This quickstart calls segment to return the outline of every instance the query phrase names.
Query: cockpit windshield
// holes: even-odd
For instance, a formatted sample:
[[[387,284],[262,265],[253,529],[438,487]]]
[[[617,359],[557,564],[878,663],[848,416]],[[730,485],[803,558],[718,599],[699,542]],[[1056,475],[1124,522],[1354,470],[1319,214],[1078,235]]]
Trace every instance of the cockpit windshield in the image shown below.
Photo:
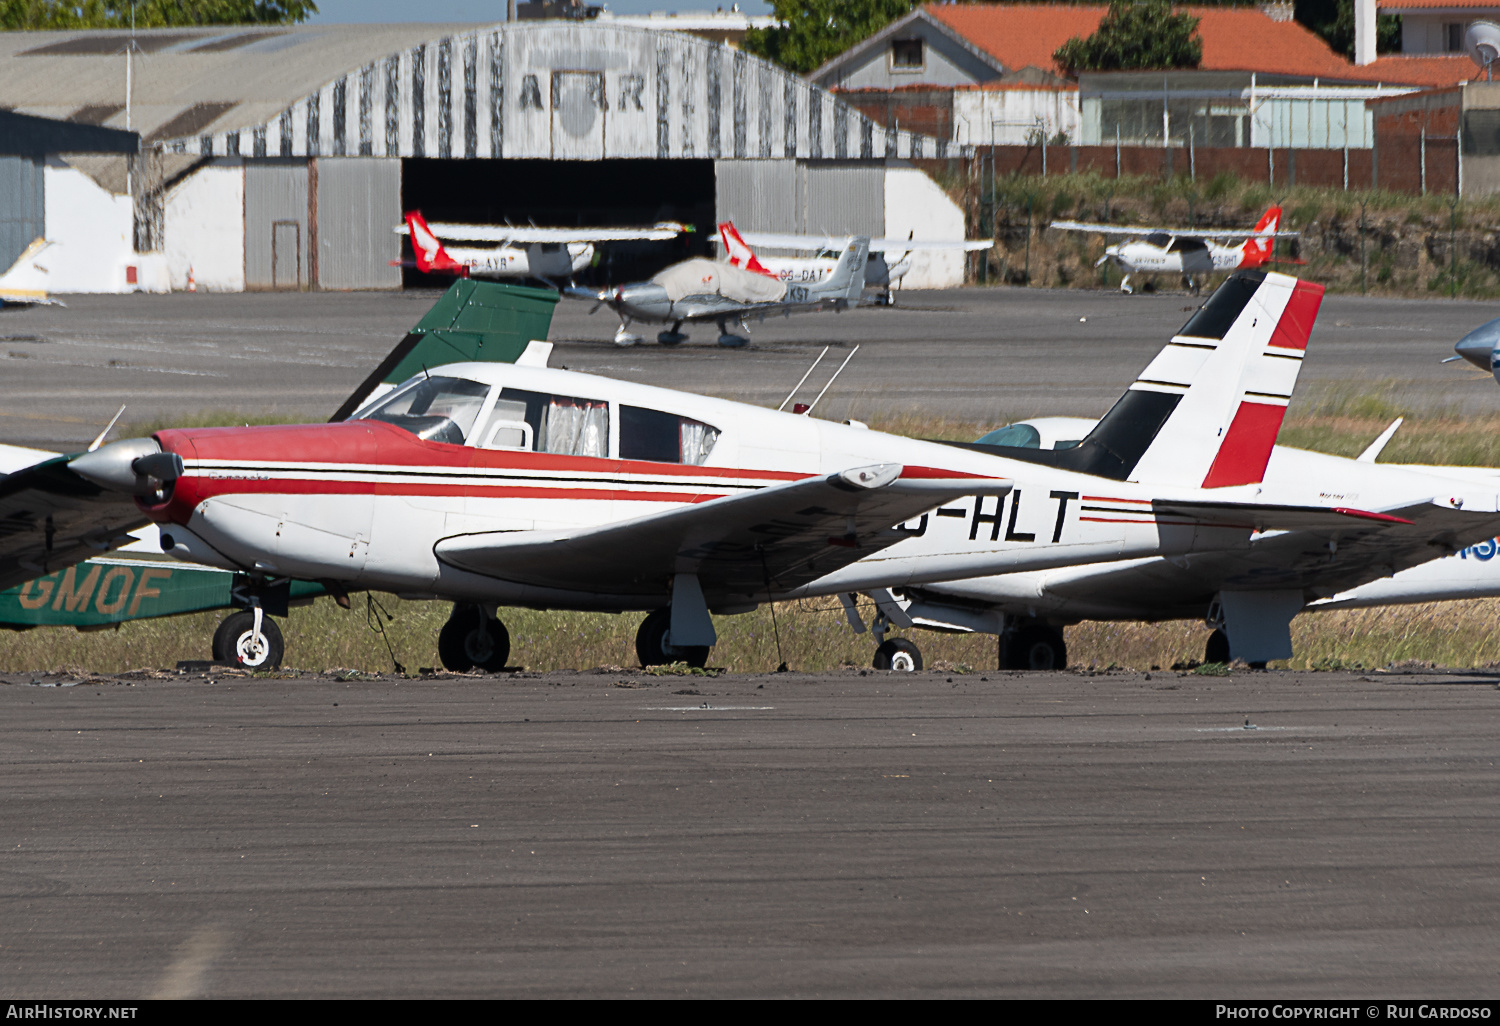
[[[386,422],[411,432],[424,440],[463,445],[490,391],[489,385],[465,379],[442,376],[431,376],[417,380],[398,390],[359,418]]]
[[[990,432],[976,440],[977,444],[1030,448],[1040,448],[1041,436],[1035,427],[1025,423],[1014,423]]]

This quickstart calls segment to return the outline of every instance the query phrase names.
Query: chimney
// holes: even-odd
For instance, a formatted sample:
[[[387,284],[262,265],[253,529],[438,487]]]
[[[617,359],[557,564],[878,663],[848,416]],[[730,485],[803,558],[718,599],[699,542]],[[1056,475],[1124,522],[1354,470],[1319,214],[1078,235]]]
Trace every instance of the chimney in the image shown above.
[[[1355,44],[1354,63],[1361,66],[1371,64],[1376,58],[1376,29],[1377,9],[1376,0],[1354,0],[1355,28]]]
[[[1271,20],[1275,22],[1291,22],[1294,18],[1295,6],[1292,0],[1265,0],[1257,5],[1260,11]]]

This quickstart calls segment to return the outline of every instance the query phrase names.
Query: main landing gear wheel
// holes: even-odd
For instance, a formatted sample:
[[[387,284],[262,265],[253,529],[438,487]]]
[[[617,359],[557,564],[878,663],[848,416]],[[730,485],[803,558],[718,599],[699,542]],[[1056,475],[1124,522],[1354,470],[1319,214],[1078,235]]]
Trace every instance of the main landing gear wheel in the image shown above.
[[[909,640],[902,638],[885,640],[876,650],[872,663],[874,669],[902,672],[916,672],[923,670],[923,660],[918,646]]]
[[[670,609],[662,609],[650,613],[641,624],[636,637],[636,652],[642,668],[684,661],[690,667],[700,668],[705,667],[711,646],[673,646],[670,640]]]
[[[1063,670],[1067,664],[1067,655],[1064,637],[1061,631],[1044,624],[1031,624],[1001,636],[1000,645],[1001,667],[1010,670]]]
[[[492,673],[505,669],[510,653],[510,640],[506,629],[501,621],[487,617],[478,606],[470,604],[455,604],[453,611],[439,634],[438,643],[439,656],[444,667],[453,672],[469,672],[476,667]]]
[[[668,330],[664,330],[657,335],[658,343],[665,346],[676,346],[687,340],[689,336],[681,331],[681,322],[677,322]]]
[[[254,630],[255,613],[251,610],[235,612],[225,619],[215,631],[212,642],[213,661],[232,663],[250,670],[273,669],[280,666],[284,655],[284,639],[279,628],[270,616],[262,614],[260,632],[257,637]]]
[[[1204,656],[1204,663],[1211,663],[1228,664],[1231,659],[1229,641],[1225,632],[1221,629],[1216,629],[1210,635],[1205,645]]]

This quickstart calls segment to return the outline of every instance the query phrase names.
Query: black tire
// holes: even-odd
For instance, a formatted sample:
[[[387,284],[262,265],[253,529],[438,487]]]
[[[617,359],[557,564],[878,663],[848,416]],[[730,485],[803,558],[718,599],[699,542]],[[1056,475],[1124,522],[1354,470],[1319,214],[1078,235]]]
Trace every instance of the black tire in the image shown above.
[[[680,332],[674,331],[664,331],[658,334],[657,339],[658,343],[665,346],[676,346],[687,340],[688,336]]]
[[[904,638],[896,638],[885,641],[877,648],[872,661],[873,668],[880,670],[891,670],[899,672],[917,672],[923,670],[923,660],[920,650],[916,644]]]
[[[274,669],[280,667],[284,654],[284,639],[280,629],[272,617],[263,614],[261,626],[262,645],[253,643],[254,612],[242,610],[232,614],[223,621],[216,630],[212,642],[213,661],[231,663],[247,669],[258,670]]]
[[[484,616],[479,607],[469,604],[455,604],[452,614],[440,632],[438,640],[439,657],[445,668],[454,672],[469,672],[477,667],[488,672],[498,672],[506,667],[510,652],[510,641],[507,630],[501,621]]]
[[[1220,629],[1216,629],[1210,635],[1205,645],[1204,656],[1204,663],[1228,664],[1231,660],[1229,640],[1226,633]]]
[[[1061,631],[1043,624],[1030,624],[1003,636],[1001,641],[1003,669],[1014,670],[1043,671],[1065,669],[1067,665],[1067,654],[1065,640]]]
[[[749,345],[749,339],[745,337],[726,333],[720,336],[718,340],[718,344],[727,348],[741,348]]]
[[[696,668],[705,667],[711,646],[673,646],[670,642],[670,609],[662,609],[650,613],[641,624],[637,632],[636,645],[637,656],[643,668],[653,666],[681,662]]]

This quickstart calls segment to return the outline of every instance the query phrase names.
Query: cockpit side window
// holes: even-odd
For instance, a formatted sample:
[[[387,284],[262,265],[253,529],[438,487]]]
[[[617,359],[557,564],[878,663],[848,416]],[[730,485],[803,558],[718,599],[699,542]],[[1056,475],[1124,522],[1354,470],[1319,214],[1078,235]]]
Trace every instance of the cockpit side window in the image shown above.
[[[699,465],[706,463],[720,434],[719,429],[692,419],[659,411],[622,405],[620,409],[620,455],[621,459]]]
[[[424,440],[463,445],[490,391],[490,386],[470,380],[443,376],[429,376],[411,383],[371,409],[360,418],[382,421],[411,432]]]
[[[1171,241],[1172,237],[1166,232],[1152,232],[1146,236],[1145,241],[1151,245],[1160,248],[1166,248]]]
[[[489,419],[475,438],[480,447],[514,449],[569,455],[607,457],[609,441],[609,409],[606,401],[560,396],[517,389],[503,388]]]

